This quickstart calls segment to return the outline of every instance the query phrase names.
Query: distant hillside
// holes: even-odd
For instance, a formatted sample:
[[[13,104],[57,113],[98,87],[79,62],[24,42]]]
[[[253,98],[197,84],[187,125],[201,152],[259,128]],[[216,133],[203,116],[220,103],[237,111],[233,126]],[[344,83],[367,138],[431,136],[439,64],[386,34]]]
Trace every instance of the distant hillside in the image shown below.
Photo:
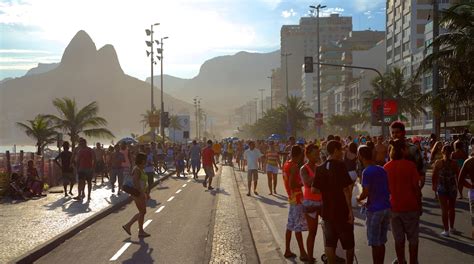
[[[199,74],[192,79],[181,79],[166,75],[164,79],[164,90],[173,96],[187,101],[191,101],[196,96],[203,98],[202,104],[215,110],[230,110],[237,107],[254,98],[259,96],[258,89],[262,88],[267,89],[266,95],[270,93],[270,82],[267,76],[271,75],[271,69],[279,67],[280,63],[280,51],[276,51],[269,53],[258,53],[240,52],[234,55],[217,57],[207,61],[201,66]],[[160,76],[155,76],[154,81],[158,86],[160,82]],[[148,77],[147,82],[151,81]]]
[[[23,77],[8,80],[0,84],[0,145],[33,142],[14,124],[31,119],[38,113],[57,113],[51,102],[55,97],[74,97],[81,107],[93,101],[97,101],[99,106],[99,115],[105,117],[109,123],[109,127],[117,137],[128,135],[132,132],[136,133],[142,131],[141,119],[140,115],[150,108],[150,85],[145,82],[124,74],[119,62],[115,49],[112,45],[106,45],[98,50],[89,35],[83,31],[79,31],[71,41],[65,50],[60,63],[56,68],[36,74],[28,74]],[[168,107],[172,106],[175,113],[187,114],[193,112],[193,105],[165,94],[164,98]],[[160,100],[160,94],[157,89],[155,93],[155,100],[157,107]],[[46,69],[40,65],[37,69]]]
[[[50,64],[44,63],[39,63],[37,67],[31,69],[24,75],[26,76],[30,76],[32,75],[45,73],[50,71],[58,67],[59,65],[59,63],[48,63]]]

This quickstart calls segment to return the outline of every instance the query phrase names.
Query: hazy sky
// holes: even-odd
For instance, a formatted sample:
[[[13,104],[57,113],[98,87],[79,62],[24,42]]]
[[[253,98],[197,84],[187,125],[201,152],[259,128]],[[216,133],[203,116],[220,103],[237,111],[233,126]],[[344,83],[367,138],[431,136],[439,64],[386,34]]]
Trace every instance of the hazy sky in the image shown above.
[[[353,17],[354,30],[368,29],[384,30],[385,20],[385,0],[335,0],[327,1],[285,0],[135,0],[131,1],[119,0],[0,0],[0,78],[22,76],[27,70],[36,66],[38,62],[49,63],[59,61],[66,46],[77,31],[83,29],[90,35],[98,48],[111,43],[117,51],[121,66],[127,74],[143,79],[150,75],[149,58],[146,57],[145,30],[153,23],[161,23],[155,30],[155,38],[170,36],[165,42],[165,74],[186,78],[191,78],[198,74],[200,65],[206,60],[216,56],[232,54],[242,50],[254,52],[267,52],[279,49],[281,26],[287,24],[297,24],[300,17],[308,15],[308,6],[320,3],[328,6],[323,16],[334,12]],[[155,74],[159,72],[159,67],[155,67]]]

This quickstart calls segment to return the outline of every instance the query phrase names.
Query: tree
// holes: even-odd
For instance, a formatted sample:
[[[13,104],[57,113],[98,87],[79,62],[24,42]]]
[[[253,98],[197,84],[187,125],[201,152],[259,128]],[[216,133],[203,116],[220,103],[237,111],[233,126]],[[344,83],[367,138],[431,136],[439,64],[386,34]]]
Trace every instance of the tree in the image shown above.
[[[38,153],[43,153],[44,148],[49,144],[54,143],[56,140],[57,134],[56,129],[57,127],[53,125],[51,121],[43,115],[38,115],[32,120],[27,120],[27,124],[19,122],[17,122],[17,125],[24,130],[27,136],[36,140],[36,145],[38,149]]]
[[[105,126],[107,125],[107,121],[103,118],[98,116],[98,112],[99,110],[97,102],[92,102],[80,109],[78,109],[75,99],[66,98],[57,98],[53,100],[53,104],[60,114],[58,116],[52,115],[45,116],[52,121],[61,129],[67,133],[70,137],[72,149],[74,150],[80,134],[83,134],[88,137],[94,137],[113,138],[114,136]]]
[[[139,122],[143,124],[145,128],[148,127],[149,127],[149,119],[152,114],[160,116],[161,111],[159,110],[150,111],[152,110],[146,110],[146,113],[145,113],[141,115],[142,119],[142,120]]]
[[[302,98],[294,96],[290,96],[287,101],[287,105],[282,105],[282,110],[286,112],[288,108],[289,124],[293,134],[296,135],[298,131],[300,131],[307,128],[308,122],[310,118],[307,114],[312,112],[312,110],[306,102]]]
[[[388,98],[397,100],[398,106],[398,115],[400,119],[403,113],[410,113],[414,118],[425,112],[422,104],[420,103],[422,96],[419,85],[416,84],[415,78],[405,79],[400,68],[394,67],[381,78],[377,77],[370,82],[374,89],[365,91],[362,95],[363,99],[363,107],[366,112],[371,112],[372,104],[372,100],[380,98],[380,94],[383,85],[384,97],[387,100]]]
[[[474,2],[454,5],[448,9],[442,10],[441,15],[440,26],[446,29],[446,33],[439,34],[427,48],[439,47],[439,51],[428,55],[421,63],[416,76],[432,71],[434,65],[438,65],[439,74],[443,77],[445,85],[441,85],[436,96],[431,92],[425,97],[425,101],[432,105],[434,110],[438,107],[443,108],[443,105],[439,105],[440,101],[451,103],[468,103],[474,101]]]
[[[179,117],[177,115],[173,115],[170,117],[170,121],[169,128],[173,129],[173,137],[174,137],[176,129],[177,130],[181,130],[182,128]],[[173,140],[174,142],[175,138],[173,138]]]
[[[329,126],[333,127],[337,132],[338,133],[342,135],[354,135],[356,132],[353,126],[358,124],[362,124],[368,122],[368,118],[365,112],[353,112],[347,115],[334,115],[329,118],[328,122]]]

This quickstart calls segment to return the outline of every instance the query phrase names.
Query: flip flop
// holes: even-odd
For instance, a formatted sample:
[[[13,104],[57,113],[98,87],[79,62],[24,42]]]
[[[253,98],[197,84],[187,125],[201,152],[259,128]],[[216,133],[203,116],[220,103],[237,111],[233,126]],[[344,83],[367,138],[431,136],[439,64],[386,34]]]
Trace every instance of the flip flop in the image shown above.
[[[131,236],[131,233],[129,229],[128,229],[124,226],[122,226],[123,230],[129,235]]]
[[[142,237],[142,238],[146,237],[150,237],[151,235],[147,233],[140,233],[139,232],[138,237]]]
[[[286,253],[284,256],[286,258],[293,258],[297,257],[297,255],[293,253],[291,253],[287,255]]]

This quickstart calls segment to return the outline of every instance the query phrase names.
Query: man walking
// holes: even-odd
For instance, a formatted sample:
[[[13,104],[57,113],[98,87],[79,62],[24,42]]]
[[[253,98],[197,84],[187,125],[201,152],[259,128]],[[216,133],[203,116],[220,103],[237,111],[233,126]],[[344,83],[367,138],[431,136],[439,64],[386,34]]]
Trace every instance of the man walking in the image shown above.
[[[198,145],[196,140],[192,140],[192,145],[189,151],[189,156],[190,156],[193,178],[196,179],[198,178],[198,174],[200,170],[201,164],[201,147]]]
[[[62,145],[63,146],[63,150],[54,160],[54,161],[61,169],[62,175],[62,179],[64,190],[65,197],[66,197],[68,196],[67,187],[68,183],[70,187],[69,192],[70,195],[73,195],[72,191],[74,183],[75,178],[74,176],[72,164],[72,152],[69,151],[69,146],[70,148],[69,142],[65,141]],[[61,160],[61,163],[58,162],[58,160]]]
[[[214,156],[214,152],[212,148],[212,140],[208,140],[206,148],[203,149],[202,154],[202,164],[206,175],[203,184],[203,186],[208,188],[208,190],[210,190],[214,189],[212,186],[212,180],[215,175],[215,171],[217,172],[218,168],[215,162]]]
[[[346,263],[353,263],[355,242],[354,239],[354,218],[351,203],[351,187],[353,183],[345,166],[342,160],[343,156],[342,145],[339,141],[332,140],[327,143],[328,158],[323,164],[317,167],[316,171],[316,175],[312,185],[312,193],[322,193],[323,207],[323,212],[322,216],[324,221],[323,231],[325,238],[325,251],[329,264],[336,264],[336,249],[339,239],[344,250],[346,250]]]
[[[92,200],[91,199],[92,183],[92,179],[96,162],[95,157],[96,157],[94,152],[91,148],[87,146],[87,141],[83,138],[79,138],[79,149],[77,153],[76,161],[77,167],[79,192],[78,196],[73,199],[78,200],[82,200],[85,196],[85,184],[87,181],[88,189],[88,201]]]
[[[256,189],[257,188],[258,176],[258,159],[264,155],[259,150],[255,148],[255,142],[251,141],[249,143],[249,149],[247,149],[244,153],[244,157],[247,162],[247,167],[248,173],[247,171],[248,185],[248,191],[247,196],[251,196],[251,188],[252,182],[253,180],[254,190],[254,194],[258,196],[258,193]]]
[[[367,207],[367,217],[366,221],[368,245],[372,247],[372,256],[374,264],[384,264],[385,248],[385,244],[387,241],[387,235],[390,219],[390,208],[388,180],[386,171],[381,166],[377,166],[375,162],[372,158],[372,151],[368,146],[363,145],[358,148],[358,153],[359,159],[363,164],[365,168],[362,173],[362,181],[363,191],[357,199],[359,203],[367,198],[369,198],[365,206]]]
[[[96,163],[95,161],[95,174],[93,182],[96,183],[97,179],[97,178],[100,174],[102,178],[102,185],[104,181],[104,177],[106,176],[105,163],[105,150],[104,150],[99,142],[96,143],[96,147],[94,150]]]

